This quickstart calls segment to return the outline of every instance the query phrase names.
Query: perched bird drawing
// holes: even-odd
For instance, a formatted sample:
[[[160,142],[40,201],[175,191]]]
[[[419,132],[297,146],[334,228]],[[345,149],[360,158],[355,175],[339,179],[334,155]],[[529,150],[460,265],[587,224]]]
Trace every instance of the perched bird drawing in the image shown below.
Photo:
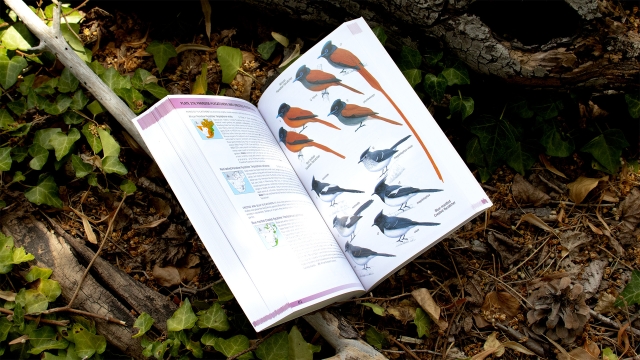
[[[380,84],[371,73],[369,73],[357,56],[356,56],[348,50],[336,47],[330,40],[323,46],[319,57],[325,58],[333,67],[343,70],[348,69],[355,70],[368,82],[370,86],[382,93],[396,110],[406,123],[422,147],[429,159],[439,179],[443,181],[442,176],[435,162],[424,144],[406,117],[392,99],[384,90]]]
[[[329,73],[319,70],[312,70],[305,65],[303,65],[297,70],[294,81],[299,81],[303,86],[312,91],[322,91],[322,95],[329,95],[326,89],[332,86],[340,86],[359,94],[363,94],[363,93],[353,88],[342,83],[340,79]]]
[[[363,265],[363,270],[370,268],[367,264],[371,260],[376,257],[395,257],[395,255],[383,253],[379,253],[367,248],[365,248],[353,245],[349,242],[346,242],[345,247],[345,252],[352,258],[353,262],[359,265]]]
[[[295,128],[303,128],[298,132],[300,133],[306,128],[307,124],[311,122],[315,123],[319,123],[338,130],[342,130],[334,125],[324,120],[318,119],[316,114],[311,113],[313,112],[296,107],[292,107],[286,103],[282,103],[279,108],[277,117],[281,117],[285,123],[290,127]]]
[[[363,163],[365,167],[368,170],[372,172],[383,170],[381,176],[387,173],[387,168],[392,159],[394,154],[399,150],[395,149],[402,143],[412,136],[410,134],[399,141],[389,149],[371,151],[371,147],[366,150],[361,154],[360,159],[358,163]]]
[[[371,119],[381,120],[396,125],[403,125],[400,123],[377,115],[378,113],[368,108],[359,106],[354,104],[348,104],[338,99],[333,102],[330,112],[327,116],[333,115],[337,117],[340,122],[348,126],[354,126],[359,125],[355,131],[359,130],[360,128],[364,126],[364,121]]]
[[[322,201],[326,202],[330,202],[330,206],[334,206],[336,197],[346,192],[349,193],[364,193],[364,191],[347,189],[342,188],[337,185],[321,182],[312,177],[312,189]]]
[[[383,202],[388,205],[393,207],[400,206],[399,210],[403,211],[408,208],[407,203],[411,198],[419,193],[434,193],[444,191],[441,189],[420,189],[408,186],[394,185],[390,185],[386,184],[386,176],[375,187],[373,195],[378,195]]]
[[[333,154],[343,159],[346,157],[324,145],[318,143],[304,135],[293,131],[288,131],[281,127],[279,130],[279,140],[285,144],[286,148],[290,151],[298,154],[298,158],[302,158],[301,150],[306,147],[316,147],[322,150]]]
[[[419,222],[406,218],[390,216],[385,216],[382,211],[375,217],[373,226],[377,226],[384,235],[391,238],[399,237],[398,238],[397,242],[401,242],[405,239],[405,235],[411,228],[418,226],[437,226],[441,223],[423,222]]]
[[[341,236],[346,237],[351,236],[350,242],[355,238],[355,234],[354,234],[358,221],[363,217],[359,215],[374,202],[373,200],[369,200],[359,207],[353,215],[349,216],[338,217],[334,217],[333,222],[333,226],[338,232]]]

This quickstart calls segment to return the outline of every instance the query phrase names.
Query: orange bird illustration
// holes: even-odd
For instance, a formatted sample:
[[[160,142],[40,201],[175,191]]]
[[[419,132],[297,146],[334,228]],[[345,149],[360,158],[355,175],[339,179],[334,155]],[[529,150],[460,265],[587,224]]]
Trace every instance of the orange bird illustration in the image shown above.
[[[332,74],[324,72],[320,70],[312,70],[305,65],[303,65],[297,70],[294,82],[298,81],[309,90],[314,91],[322,91],[323,96],[329,93],[325,90],[332,86],[340,86],[359,94],[363,94],[363,93],[351,87],[344,84]]]
[[[324,120],[318,119],[316,114],[311,113],[313,112],[296,107],[292,107],[286,103],[282,103],[279,108],[277,117],[281,117],[287,125],[293,128],[303,127],[299,132],[300,133],[306,128],[306,124],[312,122],[319,123],[338,130],[342,130],[334,125]]]
[[[396,125],[402,125],[401,123],[379,116],[371,109],[353,104],[347,104],[339,99],[336,99],[332,105],[328,116],[333,115],[337,117],[342,124],[349,126],[359,125],[355,131],[364,126],[363,122],[369,119],[377,119]]]
[[[411,124],[399,108],[391,98],[384,90],[376,79],[365,68],[361,61],[352,53],[348,50],[340,48],[332,44],[332,41],[327,41],[323,47],[320,56],[317,58],[324,57],[332,66],[342,70],[347,69],[352,69],[357,71],[370,85],[372,87],[382,93],[388,100],[404,120],[414,135],[421,145],[424,151],[428,157],[437,175],[442,182],[443,180],[442,176],[435,162],[424,144],[416,132]]]
[[[333,150],[323,145],[318,143],[304,135],[292,131],[288,131],[281,127],[279,130],[279,140],[284,143],[288,150],[295,153],[298,153],[298,158],[302,158],[301,150],[306,147],[312,146],[333,154],[343,159],[346,157]]]

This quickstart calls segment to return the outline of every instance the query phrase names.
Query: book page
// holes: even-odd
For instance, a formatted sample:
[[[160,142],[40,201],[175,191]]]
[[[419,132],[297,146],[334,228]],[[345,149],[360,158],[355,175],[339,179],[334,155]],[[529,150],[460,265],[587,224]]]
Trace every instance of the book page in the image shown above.
[[[172,96],[144,116],[137,119],[136,124],[188,216],[217,266],[253,325],[258,331],[283,321],[300,310],[322,306],[340,296],[353,296],[353,292],[362,292],[362,285],[354,274],[349,275],[350,266],[291,167],[254,106],[242,100],[223,97]]]
[[[375,286],[392,272],[407,263],[491,204],[488,198],[437,124],[364,20],[358,19],[344,24],[310,49],[280,75],[262,95],[258,108],[332,232],[355,272],[367,290]]]

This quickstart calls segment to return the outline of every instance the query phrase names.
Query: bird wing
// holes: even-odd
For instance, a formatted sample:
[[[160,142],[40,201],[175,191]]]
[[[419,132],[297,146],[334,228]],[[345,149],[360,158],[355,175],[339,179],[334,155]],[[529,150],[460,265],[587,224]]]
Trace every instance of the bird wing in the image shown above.
[[[308,138],[307,136],[294,132],[291,131],[287,133],[286,137],[286,141],[287,143],[292,145],[303,144],[311,142],[313,142],[313,140]]]
[[[370,249],[366,248],[359,247],[354,245],[351,245],[351,251],[353,256],[356,257],[360,257],[362,258],[370,256],[374,256],[378,254]]]
[[[360,61],[354,54],[347,50],[339,48],[337,48],[330,56],[331,61],[344,68],[361,69],[362,65]]]
[[[344,108],[341,113],[343,117],[352,118],[356,118],[374,115],[378,114],[372,110],[368,108],[352,104],[347,104]]]
[[[337,185],[327,184],[321,191],[322,194],[333,194],[341,192],[343,192],[343,189],[342,189],[338,186]]]
[[[345,227],[349,228],[355,225],[362,217],[363,216],[357,216],[353,215],[355,216],[351,216],[347,219],[349,220]]]
[[[420,189],[412,187],[402,187],[398,186],[396,189],[386,194],[387,197],[392,198],[400,198],[420,191]]]
[[[307,76],[306,78],[310,83],[319,84],[334,83],[339,82],[342,80],[336,78],[334,75],[318,70],[311,70]]]
[[[290,120],[301,120],[315,118],[317,115],[307,110],[306,110],[299,108],[292,107],[286,115]]]
[[[374,151],[369,153],[370,158],[376,161],[376,162],[380,162],[388,159],[394,155],[397,151],[397,150],[386,149],[384,150],[380,150]]]

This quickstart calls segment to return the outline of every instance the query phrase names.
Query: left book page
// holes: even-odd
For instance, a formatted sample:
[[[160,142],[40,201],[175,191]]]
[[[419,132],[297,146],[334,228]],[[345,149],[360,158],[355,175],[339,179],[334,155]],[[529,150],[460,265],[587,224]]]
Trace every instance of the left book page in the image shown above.
[[[364,290],[341,251],[255,106],[243,100],[217,96],[176,95],[166,97],[142,115],[133,120],[135,124],[212,258],[255,329],[259,331],[337,301],[361,294]]]

